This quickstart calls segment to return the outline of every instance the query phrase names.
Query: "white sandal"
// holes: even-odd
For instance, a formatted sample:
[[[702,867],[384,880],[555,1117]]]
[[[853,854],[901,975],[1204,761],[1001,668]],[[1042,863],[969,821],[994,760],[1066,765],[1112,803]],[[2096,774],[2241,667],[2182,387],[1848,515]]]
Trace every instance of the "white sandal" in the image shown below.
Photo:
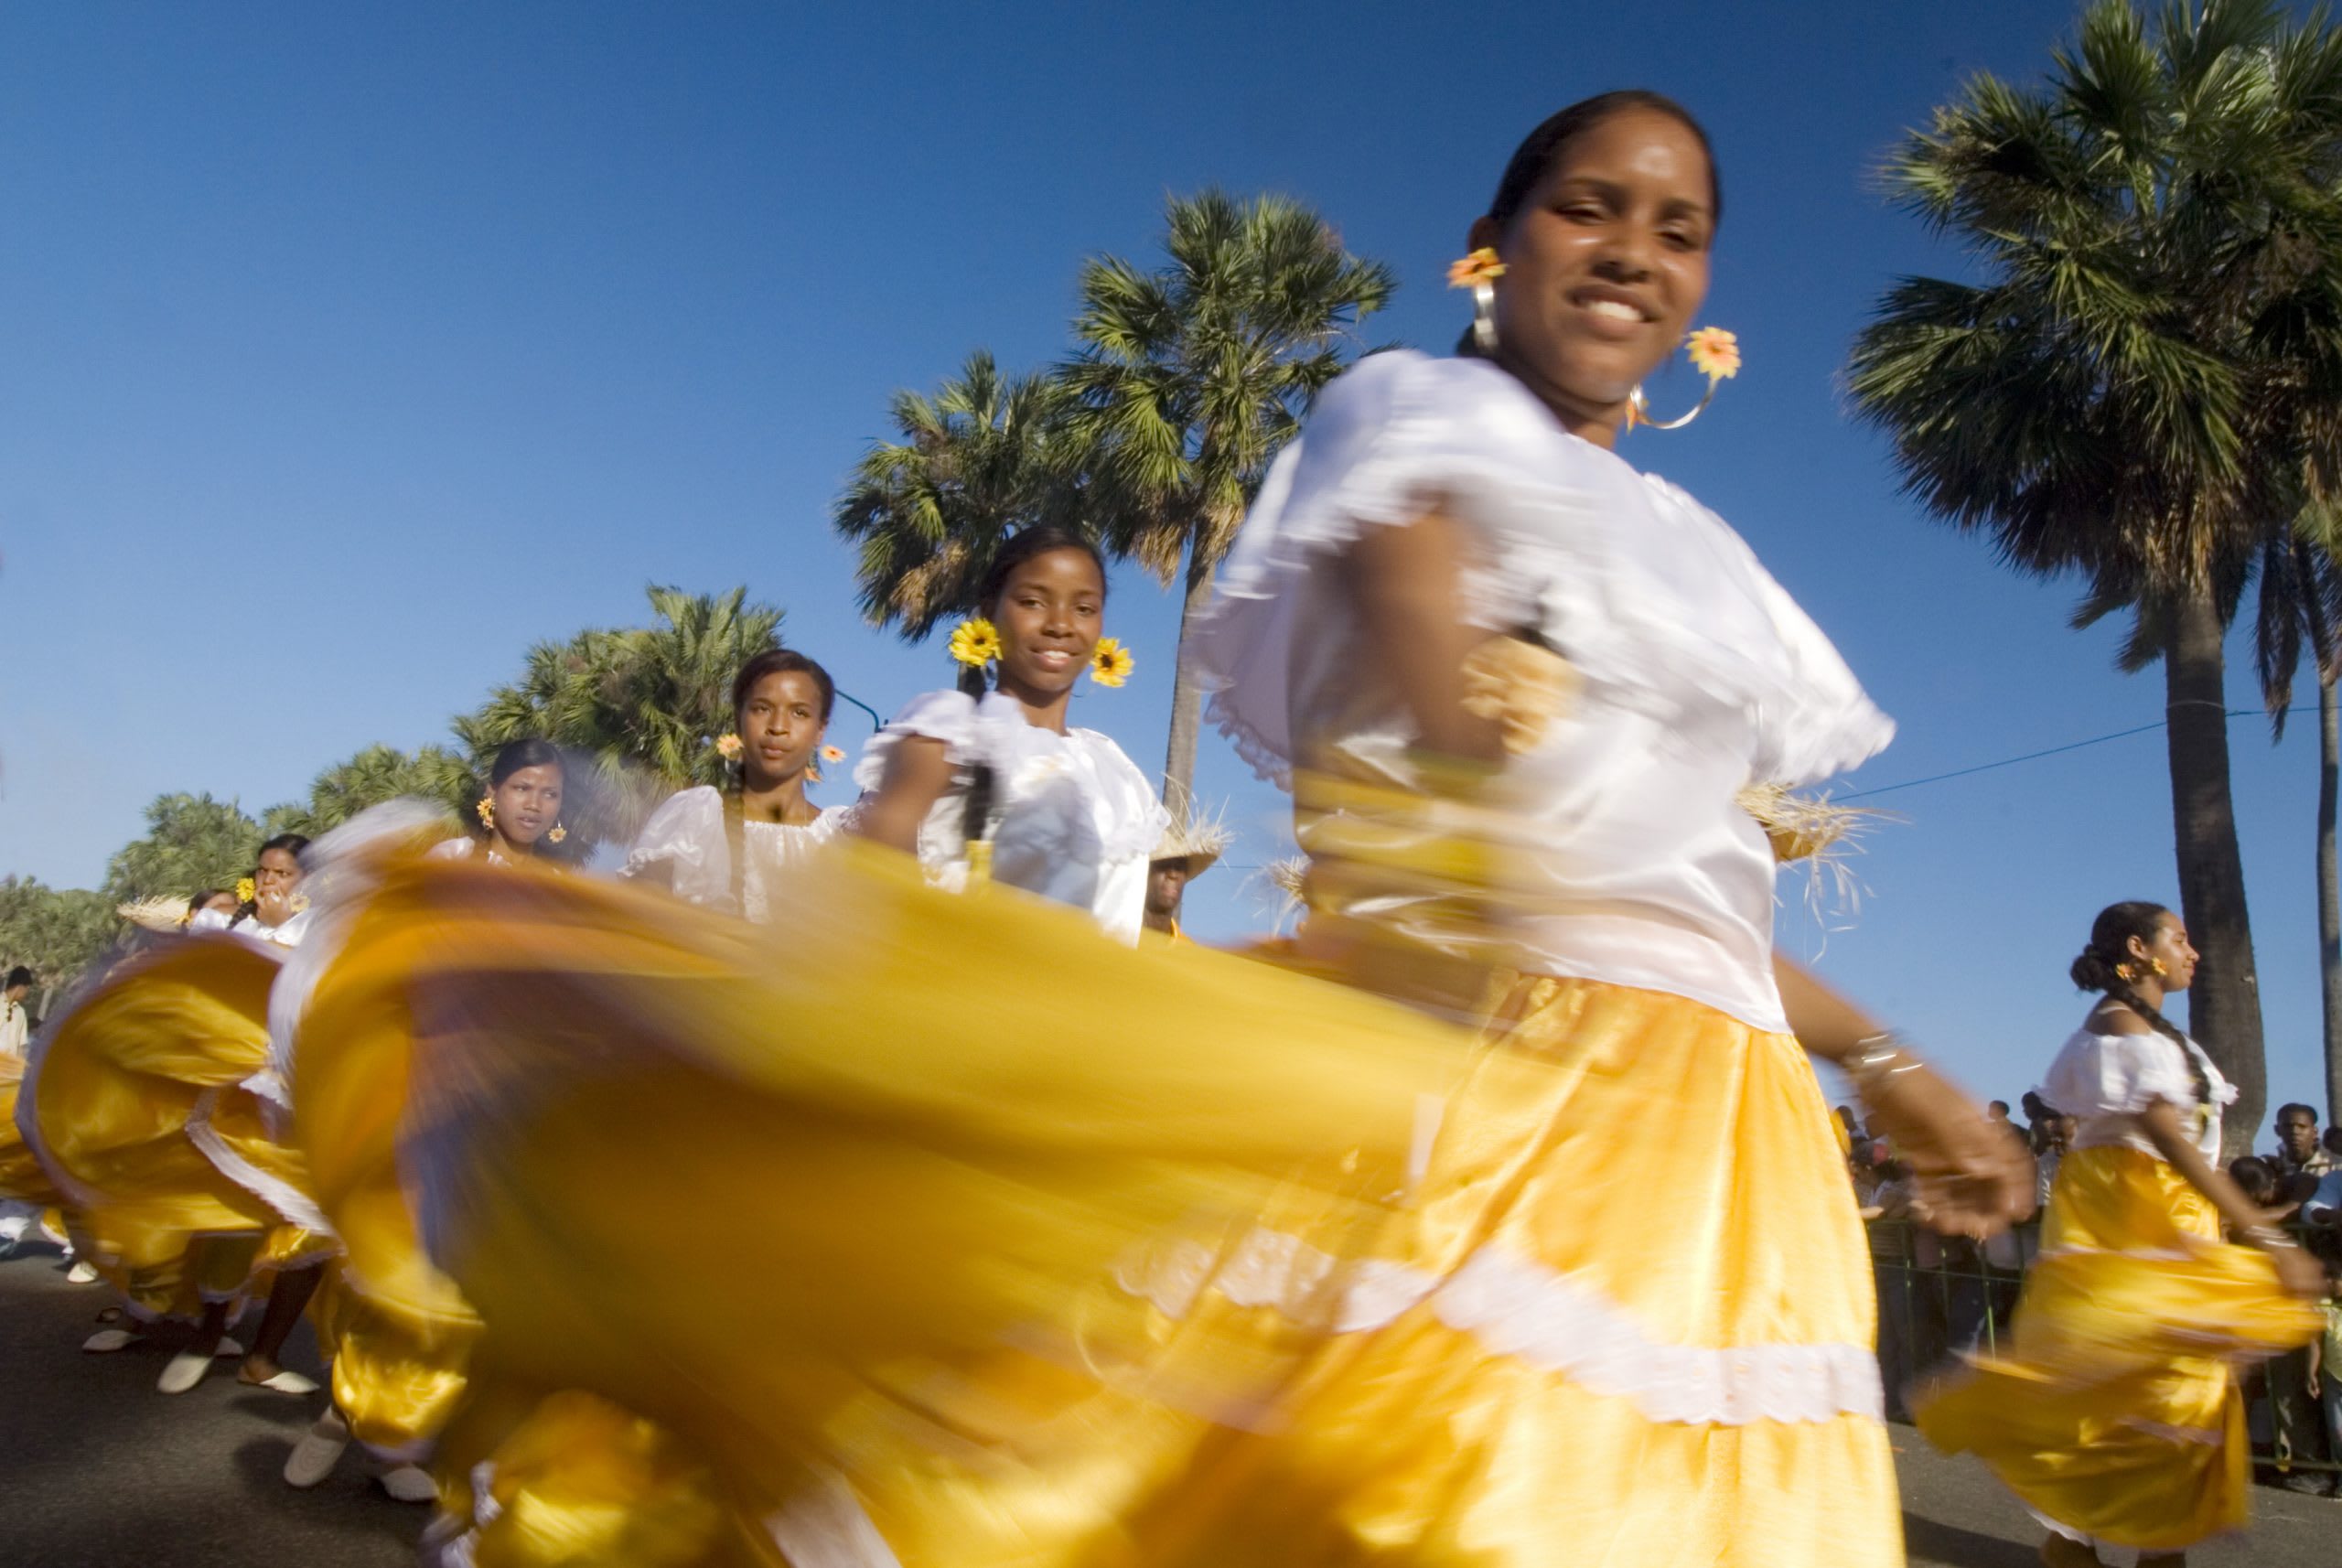
[[[284,1480],[294,1487],[306,1489],[320,1484],[330,1476],[350,1441],[349,1428],[338,1411],[329,1408],[295,1444],[283,1470]]]
[[[170,1395],[183,1394],[194,1389],[204,1378],[215,1359],[214,1352],[186,1348],[176,1353],[167,1364],[156,1383],[158,1391]]]
[[[87,1354],[107,1354],[119,1351],[143,1339],[144,1336],[134,1329],[121,1327],[108,1327],[97,1331],[83,1341],[81,1348]]]
[[[238,1379],[241,1387],[263,1389],[294,1395],[305,1395],[317,1391],[320,1386],[318,1382],[301,1374],[289,1370],[281,1370],[266,1379],[255,1380]]]
[[[435,1503],[438,1496],[436,1487],[430,1475],[416,1465],[403,1464],[384,1470],[378,1478],[384,1490],[395,1500],[410,1503]]]

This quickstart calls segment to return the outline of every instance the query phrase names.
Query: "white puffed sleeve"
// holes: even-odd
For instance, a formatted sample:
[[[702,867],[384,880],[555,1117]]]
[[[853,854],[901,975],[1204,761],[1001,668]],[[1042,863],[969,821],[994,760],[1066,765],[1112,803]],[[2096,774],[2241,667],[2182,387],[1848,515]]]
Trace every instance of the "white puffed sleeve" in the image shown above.
[[[955,689],[927,692],[908,701],[865,745],[852,777],[857,789],[866,793],[876,789],[883,783],[889,757],[904,738],[916,736],[943,742],[953,763],[964,765],[975,760],[969,755],[976,736],[978,705],[975,699]]]
[[[645,824],[630,848],[623,875],[633,877],[655,864],[671,867],[669,887],[674,895],[692,904],[728,908],[734,905],[729,844],[725,832],[721,793],[713,787],[702,786],[680,791],[662,803]]]
[[[2158,1100],[2186,1110],[2197,1102],[2197,1086],[2181,1048],[2159,1034],[2111,1035],[2081,1031],[2070,1038],[2053,1063],[2038,1092],[2048,1104],[2084,1122],[2138,1115]]]

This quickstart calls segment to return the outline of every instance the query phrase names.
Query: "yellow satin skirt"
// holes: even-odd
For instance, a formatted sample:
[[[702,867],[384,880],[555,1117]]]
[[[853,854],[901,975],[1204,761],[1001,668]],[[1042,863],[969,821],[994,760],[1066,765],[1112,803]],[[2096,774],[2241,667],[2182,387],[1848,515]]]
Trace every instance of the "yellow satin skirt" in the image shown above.
[[[1078,917],[998,889],[958,898],[927,890],[909,863],[854,845],[805,869],[776,926],[757,930],[621,888],[436,863],[392,875],[314,993],[312,1024],[403,1036],[412,1054],[400,1158],[435,1251],[478,1308],[513,1387],[573,1391],[452,1447],[484,1452],[482,1533],[523,1512],[532,1529],[501,1536],[496,1562],[820,1562],[822,1552],[886,1550],[906,1567],[1132,1568],[1135,1565],[1709,1563],[1754,1568],[1900,1563],[1898,1512],[1879,1404],[1867,1252],[1817,1084],[1796,1044],[1672,995],[1541,979],[1516,987],[1485,1043],[1348,992],[1202,949],[1112,947]],[[643,1499],[667,1524],[649,1540],[621,1529]]]
[[[123,1294],[138,1316],[183,1316],[246,1293],[268,1271],[316,1262],[331,1245],[224,1173],[199,1146],[194,1134],[209,1120],[233,1124],[259,1115],[242,1084],[266,1059],[266,996],[279,967],[276,956],[230,938],[194,937],[173,942],[118,969],[48,1029],[29,1078],[34,1128],[70,1208],[84,1254]]]
[[[23,1058],[0,1052],[0,1198],[48,1208],[58,1207],[61,1201],[34,1153],[26,1144],[16,1125],[16,1112],[26,1064]]]
[[[1868,1252],[1819,1087],[1802,1048],[1686,998],[1585,982],[1526,979],[1499,1004],[1487,1046],[1445,1106],[1426,1165],[1367,1250],[1321,1276],[1307,1250],[1268,1230],[1239,1244],[1198,1290],[1181,1274],[1155,1278],[1171,1306],[1198,1294],[1321,1326],[1324,1345],[1252,1422],[1218,1434],[1151,1507],[1144,1561],[1188,1567],[1402,1563],[1482,1568],[1682,1562],[1753,1568],[1902,1563],[1899,1512],[1881,1407]]]
[[[2219,1218],[2208,1200],[2155,1155],[2123,1147],[2095,1147],[2069,1153],[2060,1165],[2045,1222],[2040,1255],[2025,1283],[2005,1354],[1957,1374],[1917,1402],[1918,1426],[1939,1449],[1978,1454],[2047,1526],[2079,1541],[2158,1552],[2175,1552],[2247,1523],[2250,1476],[2242,1403],[2231,1369],[2309,1342],[2322,1326],[2316,1309],[2284,1294],[2264,1253],[2220,1241]]]

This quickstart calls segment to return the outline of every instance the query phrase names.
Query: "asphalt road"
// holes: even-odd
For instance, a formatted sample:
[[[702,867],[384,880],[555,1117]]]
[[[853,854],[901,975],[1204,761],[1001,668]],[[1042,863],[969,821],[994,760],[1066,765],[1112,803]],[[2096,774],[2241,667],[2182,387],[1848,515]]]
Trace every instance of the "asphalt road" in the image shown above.
[[[150,1345],[103,1357],[77,1350],[107,1298],[100,1288],[68,1284],[53,1252],[36,1251],[0,1264],[0,1568],[410,1568],[427,1509],[387,1499],[354,1450],[325,1485],[306,1493],[285,1487],[278,1472],[322,1395],[300,1400],[237,1385],[228,1362],[188,1395],[162,1397],[152,1387],[168,1351]],[[1893,1427],[1912,1568],[2035,1568],[2039,1530],[1976,1464],[1937,1455],[1908,1427]],[[2190,1552],[2191,1568],[2334,1568],[2342,1562],[2342,1503],[2259,1488],[2251,1533]],[[294,1341],[290,1364],[318,1375],[306,1333]]]

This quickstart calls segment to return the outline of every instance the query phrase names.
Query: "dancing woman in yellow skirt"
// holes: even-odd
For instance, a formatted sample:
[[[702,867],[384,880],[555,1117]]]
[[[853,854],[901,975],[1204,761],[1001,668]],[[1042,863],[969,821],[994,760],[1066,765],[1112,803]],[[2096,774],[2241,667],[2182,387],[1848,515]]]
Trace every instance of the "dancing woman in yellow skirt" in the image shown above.
[[[239,1373],[242,1381],[288,1392],[309,1392],[315,1383],[276,1365],[275,1354],[298,1321],[331,1238],[225,1173],[204,1145],[258,1133],[261,1107],[244,1084],[266,1062],[266,1000],[283,962],[281,947],[210,934],[175,943],[118,967],[68,1009],[38,1041],[19,1098],[17,1124],[70,1208],[84,1255],[112,1280],[134,1319],[185,1318],[196,1322],[194,1341],[171,1359],[157,1383],[165,1392],[186,1392],[203,1377],[248,1292],[267,1281],[269,1299],[260,1332]],[[85,1348],[116,1350],[135,1336],[119,1328],[95,1336]]]
[[[343,1243],[314,1316],[330,1370],[331,1402],[288,1455],[283,1477],[296,1488],[322,1483],[353,1438],[368,1450],[384,1490],[400,1501],[432,1502],[438,1489],[425,1466],[465,1396],[481,1325],[456,1284],[428,1262],[417,1240],[393,1143],[407,1085],[404,1054],[369,1034],[352,1036],[306,1026],[305,1002],[315,972],[329,960],[376,858],[430,835],[430,818],[399,808],[361,816],[319,847],[325,883],[315,944],[292,974],[275,1021],[275,1068],[285,1090],[283,1129],[303,1159],[313,1197]],[[504,745],[490,762],[487,790],[475,809],[478,831],[439,842],[428,855],[506,870],[559,865],[567,767],[557,746],[528,737]]]
[[[2161,1015],[2163,1001],[2189,985],[2197,959],[2177,915],[2153,903],[2125,902],[2102,910],[2071,972],[2077,986],[2104,994],[2051,1065],[2041,1098],[2080,1123],[2051,1190],[2038,1259],[2025,1286],[2006,1353],[1954,1377],[1918,1404],[1920,1429],[1941,1449],[1977,1453],[2051,1531],[2042,1556],[2054,1568],[2109,1561],[2176,1566],[2188,1546],[2247,1522],[2250,1448],[2234,1368],[2307,1342],[2322,1324],[2311,1302],[2324,1290],[2321,1270],[2219,1168],[2220,1107],[2235,1096],[2203,1050]],[[2222,1242],[2223,1220],[2244,1245]]]
[[[857,843],[808,861],[770,928],[739,928],[620,889],[425,866],[392,872],[316,990],[312,1020],[411,1038],[414,1067],[401,1145],[429,1244],[531,1381],[590,1391],[657,1424],[672,1449],[613,1419],[636,1509],[573,1507],[492,1464],[474,1560],[1107,1568],[1319,1564],[1891,1566],[1902,1554],[1875,1361],[1868,1257],[1808,1054],[1845,1064],[1941,1223],[1991,1229],[2025,1202],[2024,1172],[1976,1106],[1771,950],[1774,861],[1740,791],[1823,778],[1872,754],[1888,729],[1827,640],[1715,515],[1612,453],[1640,382],[1677,349],[1703,296],[1720,196],[1704,138],[1678,106],[1630,93],[1566,109],[1522,145],[1475,231],[1476,358],[1374,355],[1324,391],[1305,433],[1270,473],[1201,635],[1218,717],[1251,760],[1294,779],[1312,875],[1311,957],[1364,984],[1484,1021],[1477,1049],[1434,1020],[1327,984],[1197,949],[1123,950],[1021,887],[1103,914],[1103,819],[1061,818],[1098,858],[1004,876],[955,897]],[[936,806],[966,786],[948,741],[881,775],[869,836],[923,850]],[[1036,693],[1066,676],[1084,564],[1058,550],[1066,604],[1033,603]],[[1079,759],[1041,740],[1028,787],[1080,797]],[[558,1479],[560,1444],[532,1444],[527,1475]],[[1140,886],[1155,832],[1131,835]]]

